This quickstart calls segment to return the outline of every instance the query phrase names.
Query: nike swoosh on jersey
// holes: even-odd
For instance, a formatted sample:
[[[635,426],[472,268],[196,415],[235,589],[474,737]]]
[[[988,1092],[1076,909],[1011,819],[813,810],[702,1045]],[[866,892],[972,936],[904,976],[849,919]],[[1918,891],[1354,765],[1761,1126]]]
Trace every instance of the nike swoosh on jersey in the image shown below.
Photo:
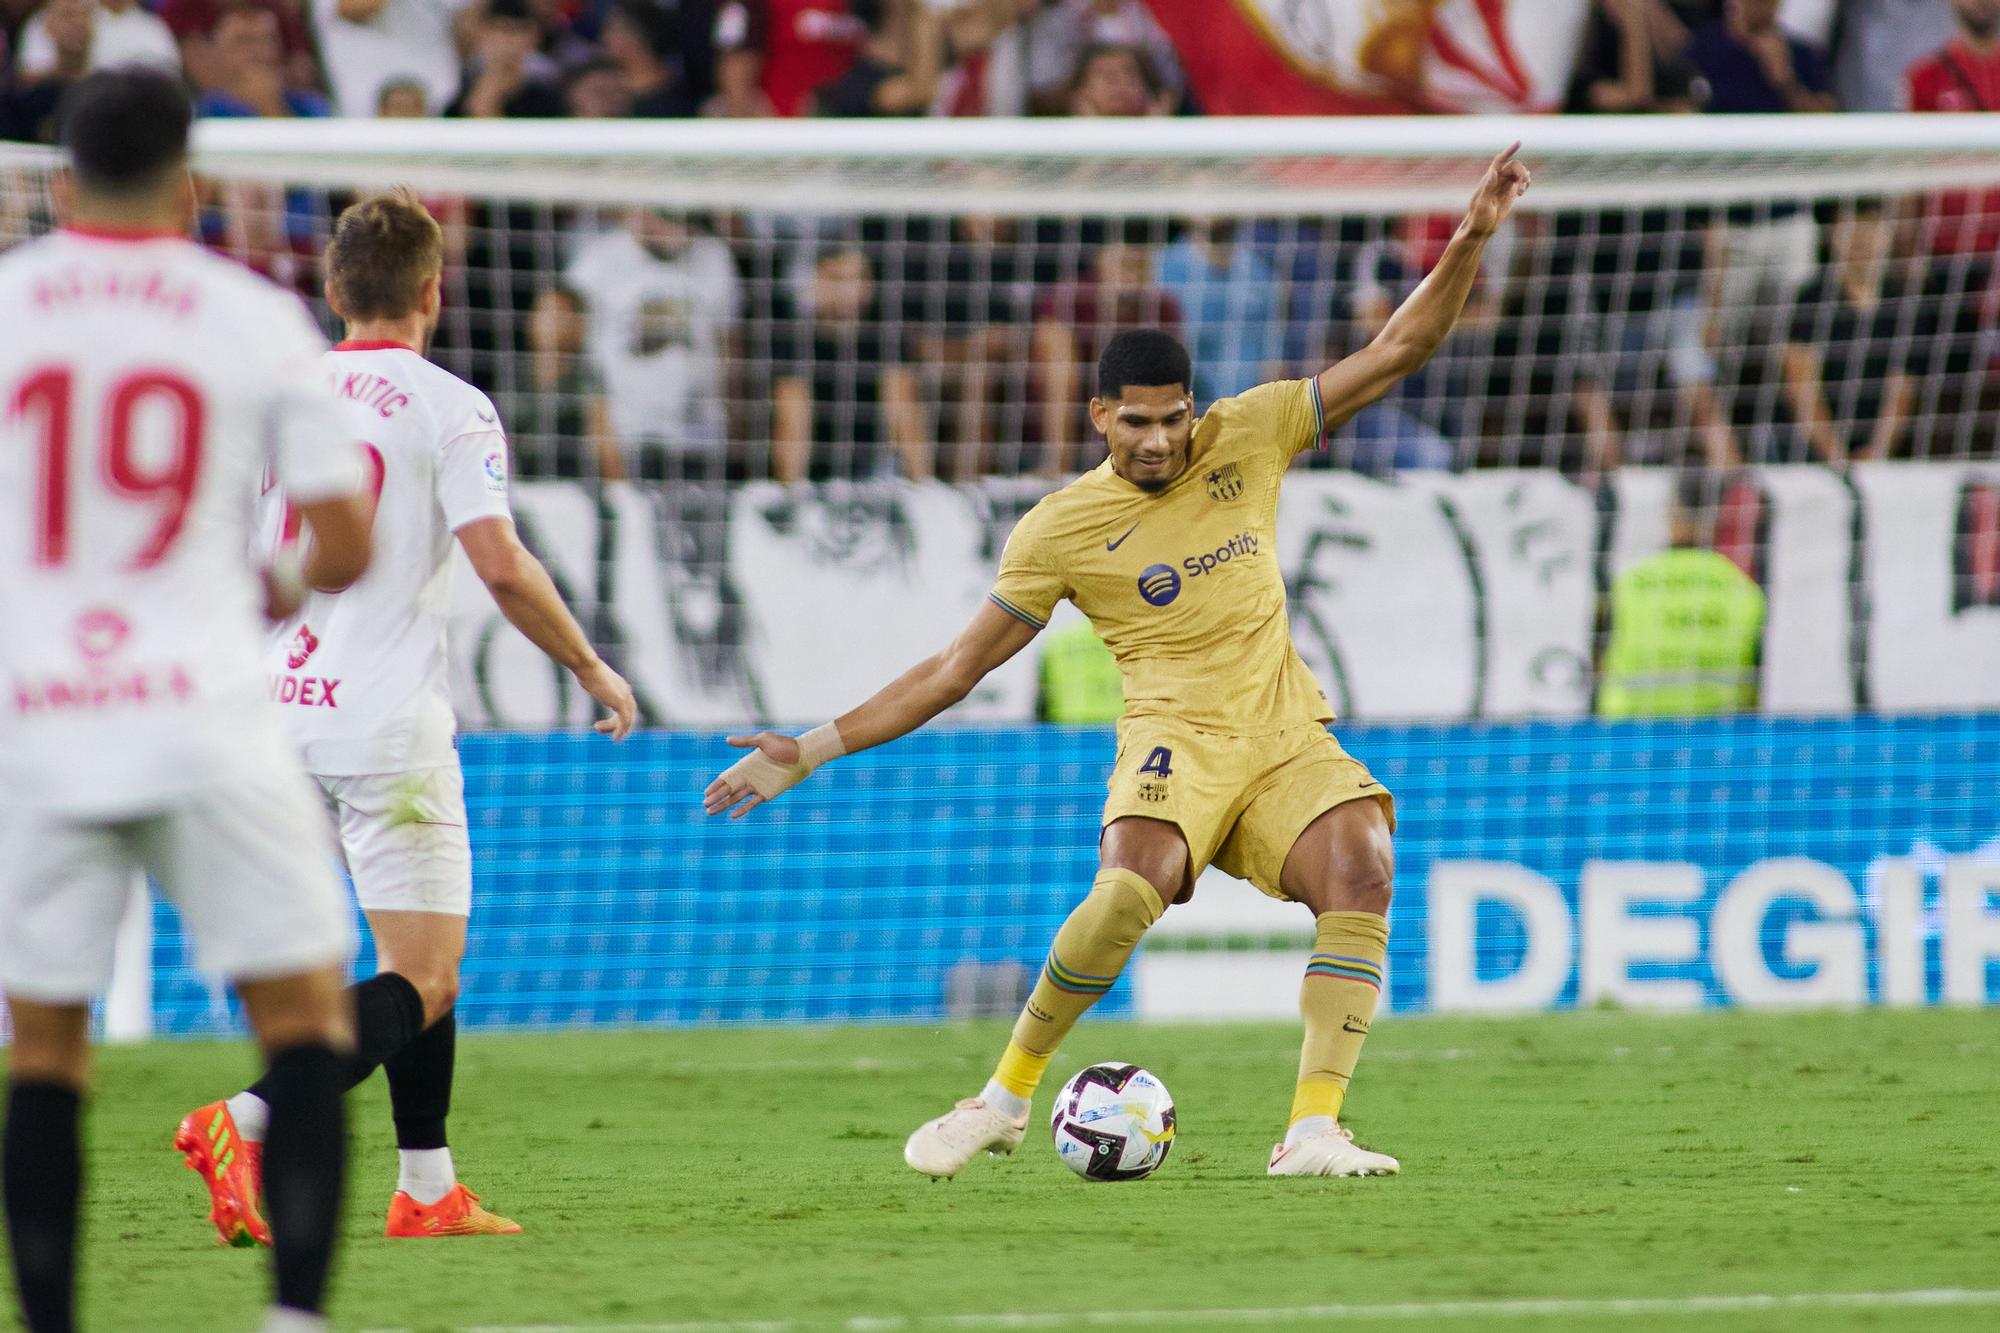
[[[1107,551],[1115,551],[1129,537],[1139,524],[1135,522],[1126,532],[1114,540],[1107,541],[1106,546]]]
[[[493,414],[483,411],[476,411],[475,414],[479,420],[489,423],[497,423],[497,416]]]

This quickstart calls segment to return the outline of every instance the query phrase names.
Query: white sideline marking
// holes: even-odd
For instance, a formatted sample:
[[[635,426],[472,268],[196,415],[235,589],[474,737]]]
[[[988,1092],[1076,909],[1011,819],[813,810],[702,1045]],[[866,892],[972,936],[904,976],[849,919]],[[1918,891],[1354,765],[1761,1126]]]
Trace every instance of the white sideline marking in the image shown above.
[[[1613,1317],[1734,1314],[1780,1311],[2000,1306],[2000,1289],[1941,1288],[1890,1292],[1762,1294],[1643,1298],[1536,1298],[1320,1304],[1289,1307],[1057,1313],[995,1313],[962,1315],[858,1316],[842,1319],[793,1319],[592,1325],[558,1324],[472,1326],[462,1333],[807,1333],[812,1330],[838,1330],[842,1333],[914,1333],[921,1330],[1001,1330],[1223,1323],[1254,1325],[1296,1321],[1486,1319],[1586,1316]],[[409,1330],[376,1329],[367,1333],[405,1333]]]

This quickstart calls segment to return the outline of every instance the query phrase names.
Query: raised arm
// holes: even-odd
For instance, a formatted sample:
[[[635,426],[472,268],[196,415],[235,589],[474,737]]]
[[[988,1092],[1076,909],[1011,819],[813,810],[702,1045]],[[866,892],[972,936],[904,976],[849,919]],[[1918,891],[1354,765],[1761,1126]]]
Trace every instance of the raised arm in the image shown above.
[[[1457,322],[1476,279],[1485,245],[1509,214],[1515,201],[1530,185],[1530,172],[1515,159],[1518,142],[1494,158],[1475,192],[1470,207],[1438,263],[1367,345],[1320,373],[1317,381],[1327,429],[1331,430],[1386,393],[1397,382],[1425,364]]]
[[[1015,655],[1033,639],[1037,629],[988,600],[947,648],[916,665],[855,709],[796,738],[768,731],[728,738],[730,745],[752,751],[714,780],[704,794],[704,808],[710,816],[728,811],[737,819],[797,784],[830,759],[887,743],[913,731],[966,697],[985,676]]]

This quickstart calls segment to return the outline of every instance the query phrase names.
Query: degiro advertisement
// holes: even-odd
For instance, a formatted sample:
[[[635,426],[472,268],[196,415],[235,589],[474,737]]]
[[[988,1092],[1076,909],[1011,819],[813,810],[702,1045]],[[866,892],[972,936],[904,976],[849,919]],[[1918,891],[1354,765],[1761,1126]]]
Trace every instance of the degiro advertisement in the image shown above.
[[[1394,1011],[1534,1011],[1600,1004],[1658,1008],[1988,1003],[2000,998],[2000,714],[1798,719],[1750,717],[1662,723],[1555,722],[1336,727],[1344,744],[1396,793],[1399,822],[1387,994]],[[942,728],[839,762],[741,822],[703,818],[698,794],[734,753],[713,733],[642,733],[616,748],[584,734],[487,734],[462,737],[476,877],[461,1021],[491,1027],[931,1020],[970,1013],[1012,1013],[1040,966],[1051,936],[1094,877],[1097,826],[1115,743],[1108,728]],[[1098,1007],[1106,1015],[1213,1019],[1293,1016],[1312,929],[1306,911],[1212,874],[1149,933],[1125,978]],[[166,907],[154,913],[152,1015],[159,1031],[213,1031],[231,1020],[218,988],[191,968],[186,942]]]
[[[1682,723],[1354,729],[1345,739],[1398,794],[1397,883],[1388,971],[1391,1006],[1399,1011],[1524,1012],[1596,1004],[1651,1008],[1984,1004],[2000,997],[2000,716],[1823,720],[1726,719]],[[1279,1016],[1296,1008],[1295,980],[1274,965],[1310,936],[1287,905],[1258,903],[1233,883],[1213,882],[1217,902],[1166,918],[1139,992],[1141,1012],[1183,1018],[1219,1004],[1237,1016]]]

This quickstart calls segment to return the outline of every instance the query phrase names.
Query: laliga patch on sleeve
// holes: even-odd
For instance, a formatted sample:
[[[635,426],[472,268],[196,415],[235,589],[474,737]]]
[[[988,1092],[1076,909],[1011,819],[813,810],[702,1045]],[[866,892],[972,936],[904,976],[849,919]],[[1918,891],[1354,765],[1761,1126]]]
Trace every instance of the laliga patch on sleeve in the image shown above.
[[[507,491],[507,463],[504,448],[495,448],[487,453],[483,465],[486,489],[493,495],[505,495]]]

